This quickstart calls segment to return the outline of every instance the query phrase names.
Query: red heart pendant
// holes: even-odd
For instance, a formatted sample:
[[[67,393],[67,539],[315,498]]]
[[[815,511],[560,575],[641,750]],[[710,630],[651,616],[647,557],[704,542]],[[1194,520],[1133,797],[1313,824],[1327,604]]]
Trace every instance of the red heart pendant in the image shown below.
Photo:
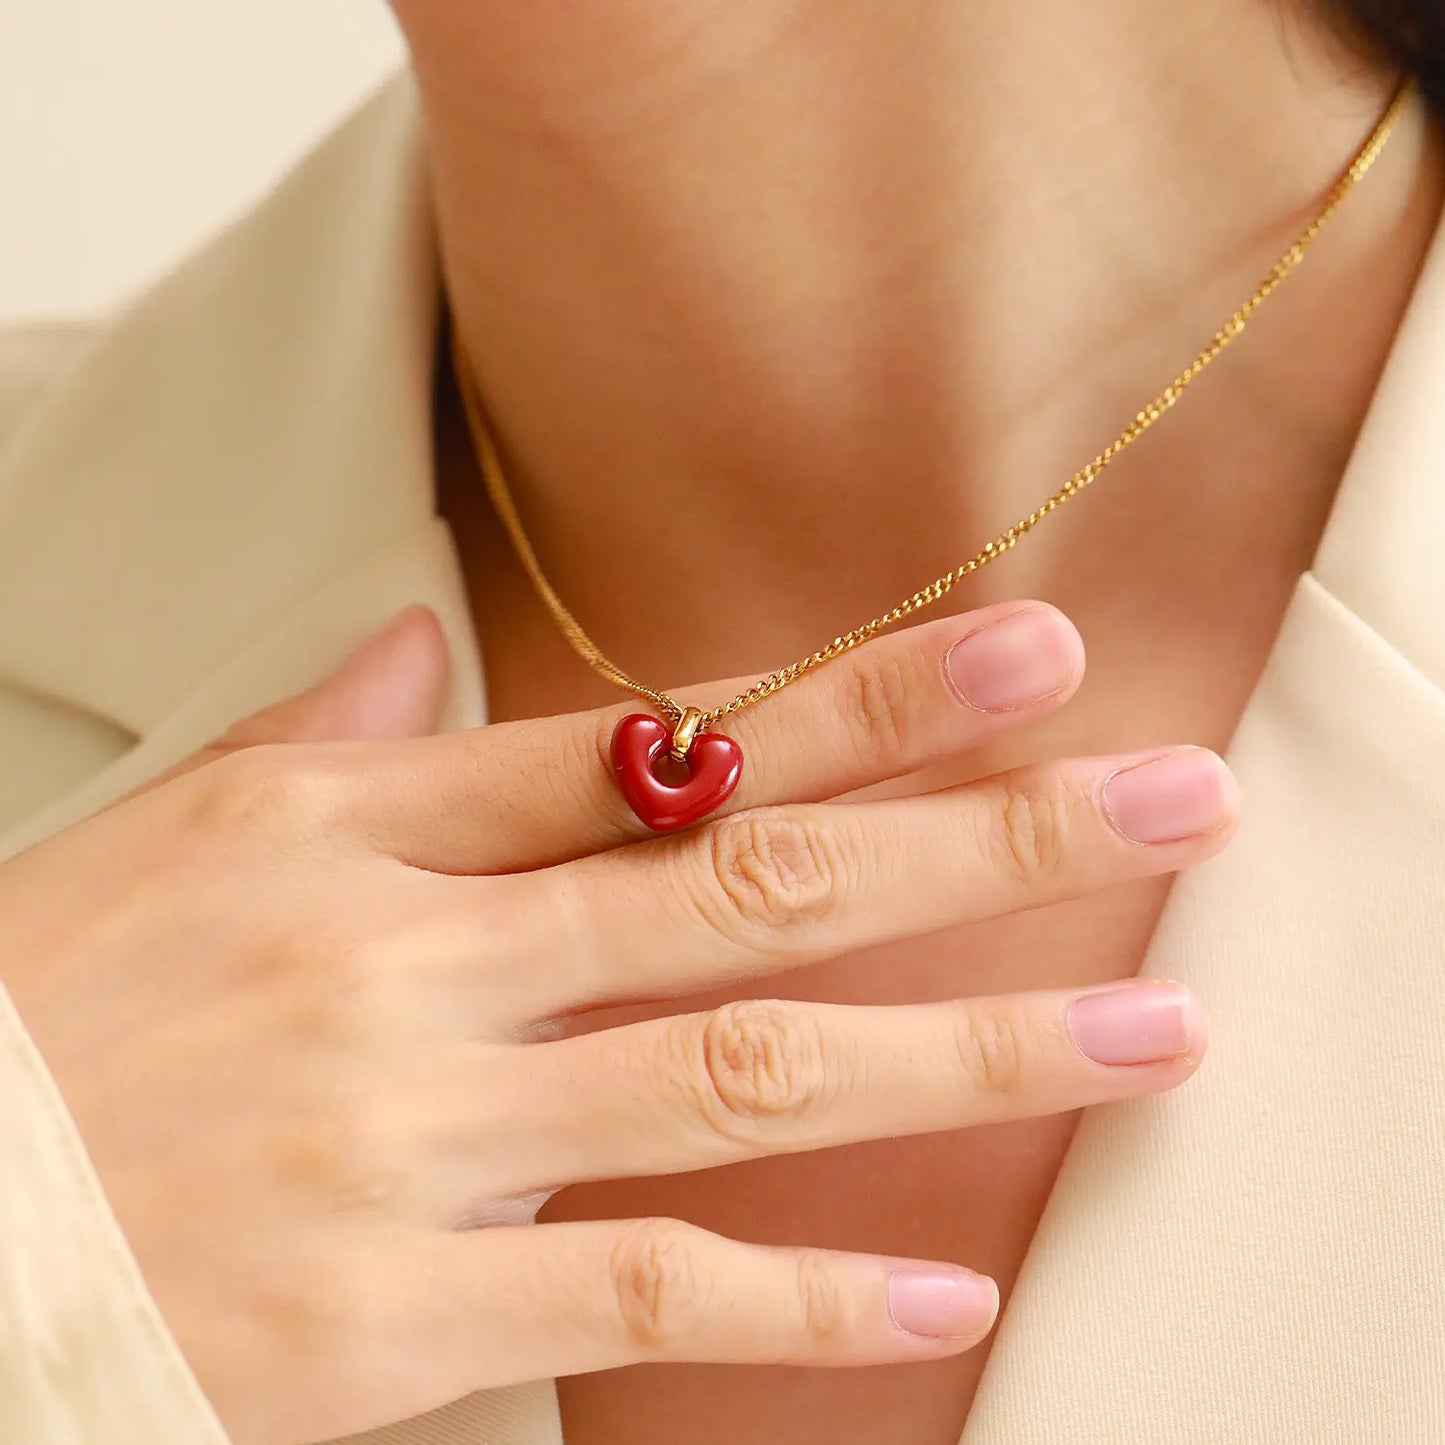
[[[742,772],[742,750],[734,740],[720,733],[700,732],[693,738],[684,767],[688,775],[678,783],[663,782],[656,774],[657,765],[671,747],[672,729],[660,719],[639,713],[622,718],[614,733],[610,750],[613,766],[624,798],[642,822],[656,832],[677,830],[701,819],[721,805],[734,792]]]

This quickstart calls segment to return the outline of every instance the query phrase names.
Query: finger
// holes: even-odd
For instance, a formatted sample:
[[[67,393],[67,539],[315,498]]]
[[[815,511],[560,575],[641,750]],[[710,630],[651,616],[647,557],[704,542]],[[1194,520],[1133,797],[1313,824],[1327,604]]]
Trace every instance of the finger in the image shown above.
[[[516,997],[531,1023],[606,1003],[673,996],[780,971],[855,949],[1056,902],[1112,883],[1178,869],[1216,853],[1231,837],[1238,814],[1237,790],[1227,766],[1209,750],[1185,747],[1146,754],[1032,765],[955,788],[905,798],[773,808],[735,815],[678,838],[622,849],[505,881],[518,926],[518,944],[550,960],[546,969],[516,969]]]
[[[432,731],[439,722],[449,678],[449,651],[439,623],[430,609],[415,605],[399,613],[352,652],[331,675],[311,689],[278,702],[233,725],[222,736],[147,784],[143,792],[239,750],[271,744],[351,740],[412,738]]]
[[[652,1361],[850,1366],[935,1359],[963,1352],[984,1338],[998,1313],[998,1291],[992,1281],[952,1265],[802,1248],[772,1248],[736,1242],[675,1220],[650,1219],[514,1227],[436,1238],[421,1276],[446,1282],[440,1297],[417,1299],[416,1312],[427,1317],[425,1336],[453,1362],[454,1382],[462,1390],[541,1375],[569,1375]]]
[[[1042,603],[1014,603],[880,637],[812,673],[767,702],[727,720],[722,728],[742,746],[743,779],[722,812],[775,802],[826,798],[957,755],[1005,731],[1036,721],[1060,706],[1075,689],[1083,673],[1083,650],[1077,632],[1062,614]],[[616,788],[609,756],[612,733],[620,717],[643,708],[636,703],[600,712],[497,726],[435,739],[365,763],[378,827],[403,859],[443,873],[514,872],[590,853],[648,836]],[[736,680],[681,694],[715,701],[738,689]]]
[[[731,1003],[704,1013],[658,1019],[535,1046],[517,1062],[525,1074],[513,1127],[527,1142],[507,1188],[521,1191],[589,1180],[684,1172],[764,1156],[815,1150],[864,1140],[936,1132],[1049,1114],[1172,1088],[1195,1072],[1207,1043],[1202,1011],[1190,991],[1177,984],[1134,980],[1100,989],[1038,992],[910,1006],[863,1007],[776,1000]]]

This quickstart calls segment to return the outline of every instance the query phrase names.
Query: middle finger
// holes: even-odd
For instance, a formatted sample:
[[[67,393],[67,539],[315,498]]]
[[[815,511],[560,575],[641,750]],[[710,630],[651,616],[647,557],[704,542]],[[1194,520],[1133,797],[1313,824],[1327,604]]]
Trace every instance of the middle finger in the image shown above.
[[[1044,905],[1123,880],[1167,872],[1201,860],[1223,847],[1235,826],[1238,793],[1225,763],[1209,750],[1183,746],[1140,755],[1074,759],[1025,767],[969,784],[911,797],[763,809],[718,820],[681,839],[622,849],[506,881],[517,916],[532,919],[525,947],[548,958],[546,968],[517,969],[526,1024],[610,1003],[675,996],[760,977],[860,948]]]

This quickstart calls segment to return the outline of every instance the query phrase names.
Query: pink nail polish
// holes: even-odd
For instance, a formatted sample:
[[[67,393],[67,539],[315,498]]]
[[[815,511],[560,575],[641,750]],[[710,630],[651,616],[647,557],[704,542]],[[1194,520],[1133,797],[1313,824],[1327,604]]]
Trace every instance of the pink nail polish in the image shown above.
[[[953,645],[945,661],[945,673],[954,692],[971,708],[985,712],[1010,711],[1039,703],[1066,688],[1080,668],[1080,644],[1076,633],[1063,617],[1051,608],[1035,606],[1001,617],[975,629]]]
[[[998,1288],[991,1279],[964,1271],[905,1267],[895,1271],[888,1281],[888,1303],[891,1320],[901,1332],[927,1338],[962,1338],[982,1335],[990,1327],[999,1307]]]
[[[1185,988],[1174,983],[1138,982],[1081,995],[1069,1005],[1066,1028],[1077,1050],[1096,1063],[1113,1066],[1143,1065],[1164,1062],[1183,1056],[1204,1042],[1204,1018],[1194,996]]]
[[[1142,844],[1177,842],[1211,832],[1225,822],[1235,806],[1235,787],[1232,775],[1218,756],[1204,748],[1184,747],[1152,759],[1120,768],[1106,779],[1102,791],[1103,810],[1116,831],[1130,841]]]

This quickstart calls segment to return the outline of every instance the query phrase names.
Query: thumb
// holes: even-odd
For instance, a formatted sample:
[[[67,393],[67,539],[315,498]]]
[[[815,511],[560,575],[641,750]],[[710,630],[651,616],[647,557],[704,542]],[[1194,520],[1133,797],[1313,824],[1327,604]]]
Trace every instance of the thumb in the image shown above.
[[[206,751],[219,753],[271,743],[417,737],[434,729],[439,721],[449,673],[447,647],[435,614],[423,606],[413,606],[399,613],[352,652],[332,674],[311,689],[277,703],[235,724]]]
[[[431,732],[439,722],[449,680],[449,654],[441,626],[431,610],[419,605],[406,608],[363,642],[331,675],[309,690],[283,700],[234,724],[220,737],[146,786],[151,788],[237,750],[269,744],[415,737]]]

